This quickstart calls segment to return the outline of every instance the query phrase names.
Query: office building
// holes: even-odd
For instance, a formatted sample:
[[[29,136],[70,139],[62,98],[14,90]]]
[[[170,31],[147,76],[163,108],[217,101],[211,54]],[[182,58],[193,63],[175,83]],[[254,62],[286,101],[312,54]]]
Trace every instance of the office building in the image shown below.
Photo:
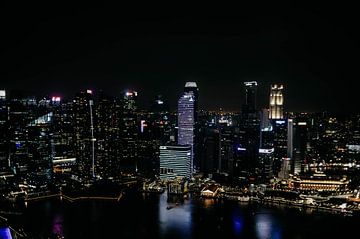
[[[137,117],[137,100],[138,92],[130,90],[124,93],[122,99],[121,106],[122,104],[121,119],[122,119],[120,127],[121,145],[122,154],[120,163],[121,171],[128,173],[135,173],[137,170],[137,161],[138,133],[139,129]]]
[[[160,156],[159,154],[160,162],[160,178],[163,180],[170,180],[175,178],[180,177],[188,179],[191,177],[191,172],[190,168],[191,162],[191,146],[160,146]]]
[[[284,117],[283,107],[284,101],[283,91],[284,89],[283,85],[279,84],[273,84],[272,86],[271,84],[270,95],[269,114],[269,119],[283,119]]]
[[[245,113],[255,113],[257,110],[257,83],[256,81],[252,81],[250,82],[244,82],[245,94],[245,99],[242,110],[244,114]]]
[[[195,119],[196,101],[194,92],[191,90],[184,92],[178,101],[178,145],[191,146],[191,161],[190,165],[191,169],[191,174],[193,169],[194,152],[195,126]],[[185,84],[191,89],[197,86],[194,84],[189,84],[189,82]],[[188,86],[192,86],[191,88]]]

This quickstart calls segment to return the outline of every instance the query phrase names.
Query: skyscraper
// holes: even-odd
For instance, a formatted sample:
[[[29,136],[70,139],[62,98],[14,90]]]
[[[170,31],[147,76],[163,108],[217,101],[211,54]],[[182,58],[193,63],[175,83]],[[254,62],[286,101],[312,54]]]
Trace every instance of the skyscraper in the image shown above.
[[[119,118],[120,120],[119,111],[117,106],[117,102],[114,98],[107,95],[101,90],[99,93],[98,103],[96,109],[96,117],[97,121],[96,128],[96,141],[97,145],[96,164],[96,175],[104,178],[112,176],[116,176],[119,172],[119,159],[121,154],[120,149],[120,141]]]
[[[260,115],[256,108],[257,94],[257,84],[256,80],[251,82],[244,82],[244,89],[245,101],[242,107],[241,120],[239,125],[240,137],[240,143],[245,150],[238,151],[237,155],[241,155],[242,161],[247,162],[242,165],[248,167],[248,172],[255,173],[258,162],[259,146],[260,138],[259,140],[260,132]]]
[[[283,111],[283,104],[284,100],[283,95],[283,85],[279,84],[273,84],[272,86],[271,84],[270,96],[270,100],[269,111],[270,109],[269,115],[269,119],[282,119],[284,118]]]
[[[197,104],[196,100],[197,94],[197,86],[195,82],[187,82],[185,86],[185,91],[178,101],[178,145],[187,145],[191,147],[191,161],[190,165],[191,169],[190,171],[191,173],[194,166],[194,149],[195,137],[196,109]]]
[[[91,133],[92,125],[92,121],[90,112],[92,108],[93,97],[93,93],[91,90],[81,91],[82,92],[77,93],[73,101],[72,116],[73,120],[75,144],[75,152],[77,160],[78,166],[78,170],[77,174],[84,179],[89,179],[92,175],[92,137]]]
[[[0,142],[0,172],[9,170],[8,155],[8,131],[7,127],[8,121],[8,113],[6,97],[6,91],[4,90],[0,90],[0,135],[1,133]]]
[[[245,92],[245,101],[243,105],[243,110],[242,108],[243,113],[254,113],[256,112],[257,104],[257,83],[256,81],[252,81],[250,82],[244,82]]]
[[[137,97],[138,93],[135,91],[131,91],[129,90],[124,93],[122,100],[122,110],[121,114],[122,118],[121,127],[121,137],[122,143],[121,141],[122,150],[121,167],[122,171],[133,173],[137,171],[137,151],[138,135],[137,112]]]

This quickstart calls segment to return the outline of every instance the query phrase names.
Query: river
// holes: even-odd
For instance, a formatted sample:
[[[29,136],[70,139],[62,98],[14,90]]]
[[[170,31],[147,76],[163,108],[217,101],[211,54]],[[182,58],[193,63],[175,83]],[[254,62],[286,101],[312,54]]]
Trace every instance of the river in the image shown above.
[[[17,215],[10,216],[9,221],[15,228],[23,227],[29,238],[53,238],[54,234],[62,235],[65,239],[70,238],[186,238],[304,238],[348,238],[357,233],[360,225],[360,218],[318,213],[309,213],[303,212],[298,209],[282,208],[273,208],[254,203],[253,204],[225,201],[217,201],[210,199],[189,198],[182,203],[176,204],[167,202],[167,194],[158,195],[130,194],[124,196],[120,202],[108,201],[83,201],[71,202],[54,199],[29,203],[21,216]]]

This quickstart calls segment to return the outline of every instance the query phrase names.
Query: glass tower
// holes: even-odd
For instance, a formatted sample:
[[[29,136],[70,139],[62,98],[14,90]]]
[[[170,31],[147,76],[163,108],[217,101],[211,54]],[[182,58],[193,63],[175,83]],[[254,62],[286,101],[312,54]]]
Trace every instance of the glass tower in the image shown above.
[[[197,91],[193,90],[198,88],[195,82],[187,82],[185,86],[185,91],[178,101],[178,145],[186,145],[191,147],[191,155],[190,172],[192,173],[194,157],[194,140],[195,136],[194,131],[195,131],[196,115],[196,104],[197,106],[196,96]],[[192,90],[189,89],[192,88]]]

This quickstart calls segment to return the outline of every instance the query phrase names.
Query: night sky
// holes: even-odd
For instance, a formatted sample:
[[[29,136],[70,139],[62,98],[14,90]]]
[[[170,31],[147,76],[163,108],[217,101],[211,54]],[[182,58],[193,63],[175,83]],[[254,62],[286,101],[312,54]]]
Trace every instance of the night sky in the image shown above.
[[[200,10],[182,11],[174,7],[166,11],[108,6],[84,6],[71,8],[62,6],[46,6],[45,10],[39,6],[30,5],[19,7],[14,6],[0,9],[1,30],[0,51],[0,88],[10,89],[25,89],[41,95],[56,93],[70,99],[78,90],[90,88],[96,91],[102,89],[112,95],[119,96],[124,89],[134,89],[138,91],[140,104],[145,107],[156,94],[162,94],[173,109],[186,81],[197,81],[200,91],[200,109],[217,109],[221,107],[228,110],[240,110],[243,97],[242,82],[256,80],[259,84],[259,107],[267,107],[270,83],[283,83],[285,87],[285,108],[290,111],[323,111],[359,112],[359,84],[360,49],[358,15],[354,6],[323,5],[308,7],[245,6],[215,11]]]

